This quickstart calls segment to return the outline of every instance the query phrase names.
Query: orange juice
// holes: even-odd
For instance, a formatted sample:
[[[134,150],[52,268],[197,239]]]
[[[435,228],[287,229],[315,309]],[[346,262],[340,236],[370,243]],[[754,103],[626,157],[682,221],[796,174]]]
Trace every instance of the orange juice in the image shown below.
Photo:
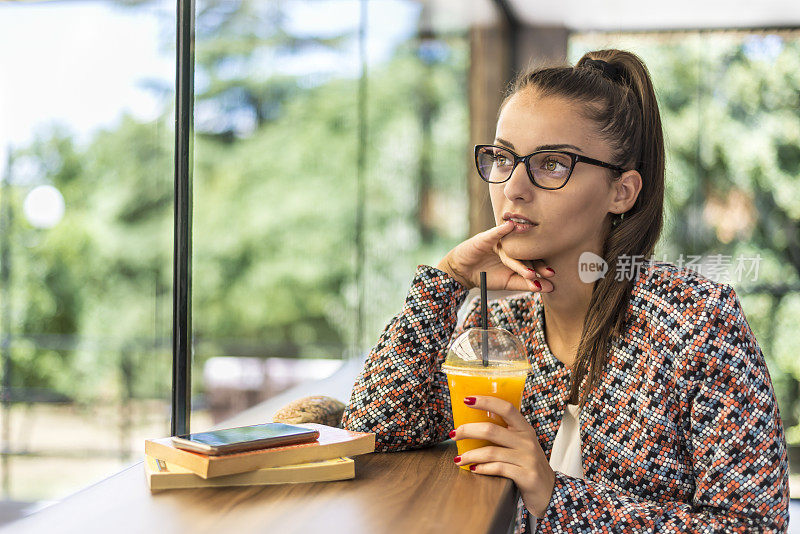
[[[464,398],[468,396],[485,395],[500,398],[509,402],[519,411],[527,374],[527,368],[506,369],[490,368],[488,372],[477,369],[446,369],[453,415],[454,428],[466,423],[479,422],[491,422],[505,427],[506,423],[502,418],[489,412],[478,410],[469,406],[464,403]],[[474,439],[462,439],[457,441],[457,446],[459,455],[470,450],[493,444],[489,441]],[[468,469],[468,465],[460,467]]]
[[[519,411],[526,378],[531,369],[526,350],[519,338],[501,328],[468,328],[454,340],[449,349],[441,370],[447,375],[455,428],[467,423],[480,422],[489,422],[506,427],[506,422],[500,417],[489,412],[476,409],[463,403],[466,396],[492,396],[508,401]],[[476,439],[461,439],[456,442],[459,455],[471,450],[493,444],[489,441]],[[467,470],[469,465],[459,466]]]

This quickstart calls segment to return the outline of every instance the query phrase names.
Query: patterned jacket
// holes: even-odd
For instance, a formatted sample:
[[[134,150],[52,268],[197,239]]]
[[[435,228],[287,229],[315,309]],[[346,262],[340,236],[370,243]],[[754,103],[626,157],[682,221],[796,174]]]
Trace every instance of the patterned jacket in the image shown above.
[[[732,288],[663,262],[649,262],[636,280],[627,313],[624,336],[614,341],[599,385],[592,390],[579,418],[584,479],[573,478],[556,471],[555,488],[544,517],[536,526],[519,500],[516,533],[536,529],[544,533],[621,532],[784,532],[788,525],[788,469],[785,437],[765,360]],[[420,265],[402,310],[385,329],[356,382],[342,422],[347,429],[377,433],[376,450],[393,451],[423,447],[446,440],[453,426],[446,379],[441,369],[448,345],[461,329],[456,329],[457,312],[468,293],[459,283],[438,269]],[[544,454],[548,457],[566,405],[571,370],[552,355],[545,342],[541,295],[534,293],[489,302],[490,322],[521,337],[533,368],[524,388],[521,412],[536,431]],[[464,327],[478,326],[477,299],[468,312]]]

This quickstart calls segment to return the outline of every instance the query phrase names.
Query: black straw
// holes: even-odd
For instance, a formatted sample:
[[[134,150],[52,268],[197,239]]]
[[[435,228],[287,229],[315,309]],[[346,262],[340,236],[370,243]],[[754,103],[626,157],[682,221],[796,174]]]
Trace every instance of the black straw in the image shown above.
[[[488,329],[489,325],[488,320],[487,291],[486,272],[480,272],[481,307],[482,358],[483,366],[488,368]]]

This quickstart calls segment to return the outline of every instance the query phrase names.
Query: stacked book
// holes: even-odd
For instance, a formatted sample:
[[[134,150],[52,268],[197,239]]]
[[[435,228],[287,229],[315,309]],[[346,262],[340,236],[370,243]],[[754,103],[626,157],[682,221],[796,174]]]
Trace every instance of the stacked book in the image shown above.
[[[190,488],[313,482],[352,479],[355,475],[354,461],[349,457],[374,452],[375,434],[354,432],[318,424],[306,423],[295,425],[319,431],[319,436],[316,441],[294,445],[274,447],[216,456],[207,455],[178,448],[173,445],[171,438],[145,440],[145,473],[151,491],[180,488]]]

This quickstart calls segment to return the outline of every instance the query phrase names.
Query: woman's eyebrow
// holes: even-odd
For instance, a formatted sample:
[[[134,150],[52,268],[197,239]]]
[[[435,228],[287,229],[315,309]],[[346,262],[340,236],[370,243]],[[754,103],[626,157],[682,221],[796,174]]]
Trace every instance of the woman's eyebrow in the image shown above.
[[[550,145],[541,145],[535,150],[552,150],[571,149],[582,153],[583,151],[575,145],[567,144],[552,144]]]
[[[495,140],[496,143],[500,143],[512,149],[512,150],[516,150],[513,144],[512,143],[501,138],[497,137]]]
[[[584,153],[580,148],[574,145],[568,144],[547,144],[538,146],[535,150],[537,151],[542,150],[552,150],[571,149],[581,153]],[[497,137],[494,142],[504,145],[513,150],[517,150],[512,143],[504,139]]]

